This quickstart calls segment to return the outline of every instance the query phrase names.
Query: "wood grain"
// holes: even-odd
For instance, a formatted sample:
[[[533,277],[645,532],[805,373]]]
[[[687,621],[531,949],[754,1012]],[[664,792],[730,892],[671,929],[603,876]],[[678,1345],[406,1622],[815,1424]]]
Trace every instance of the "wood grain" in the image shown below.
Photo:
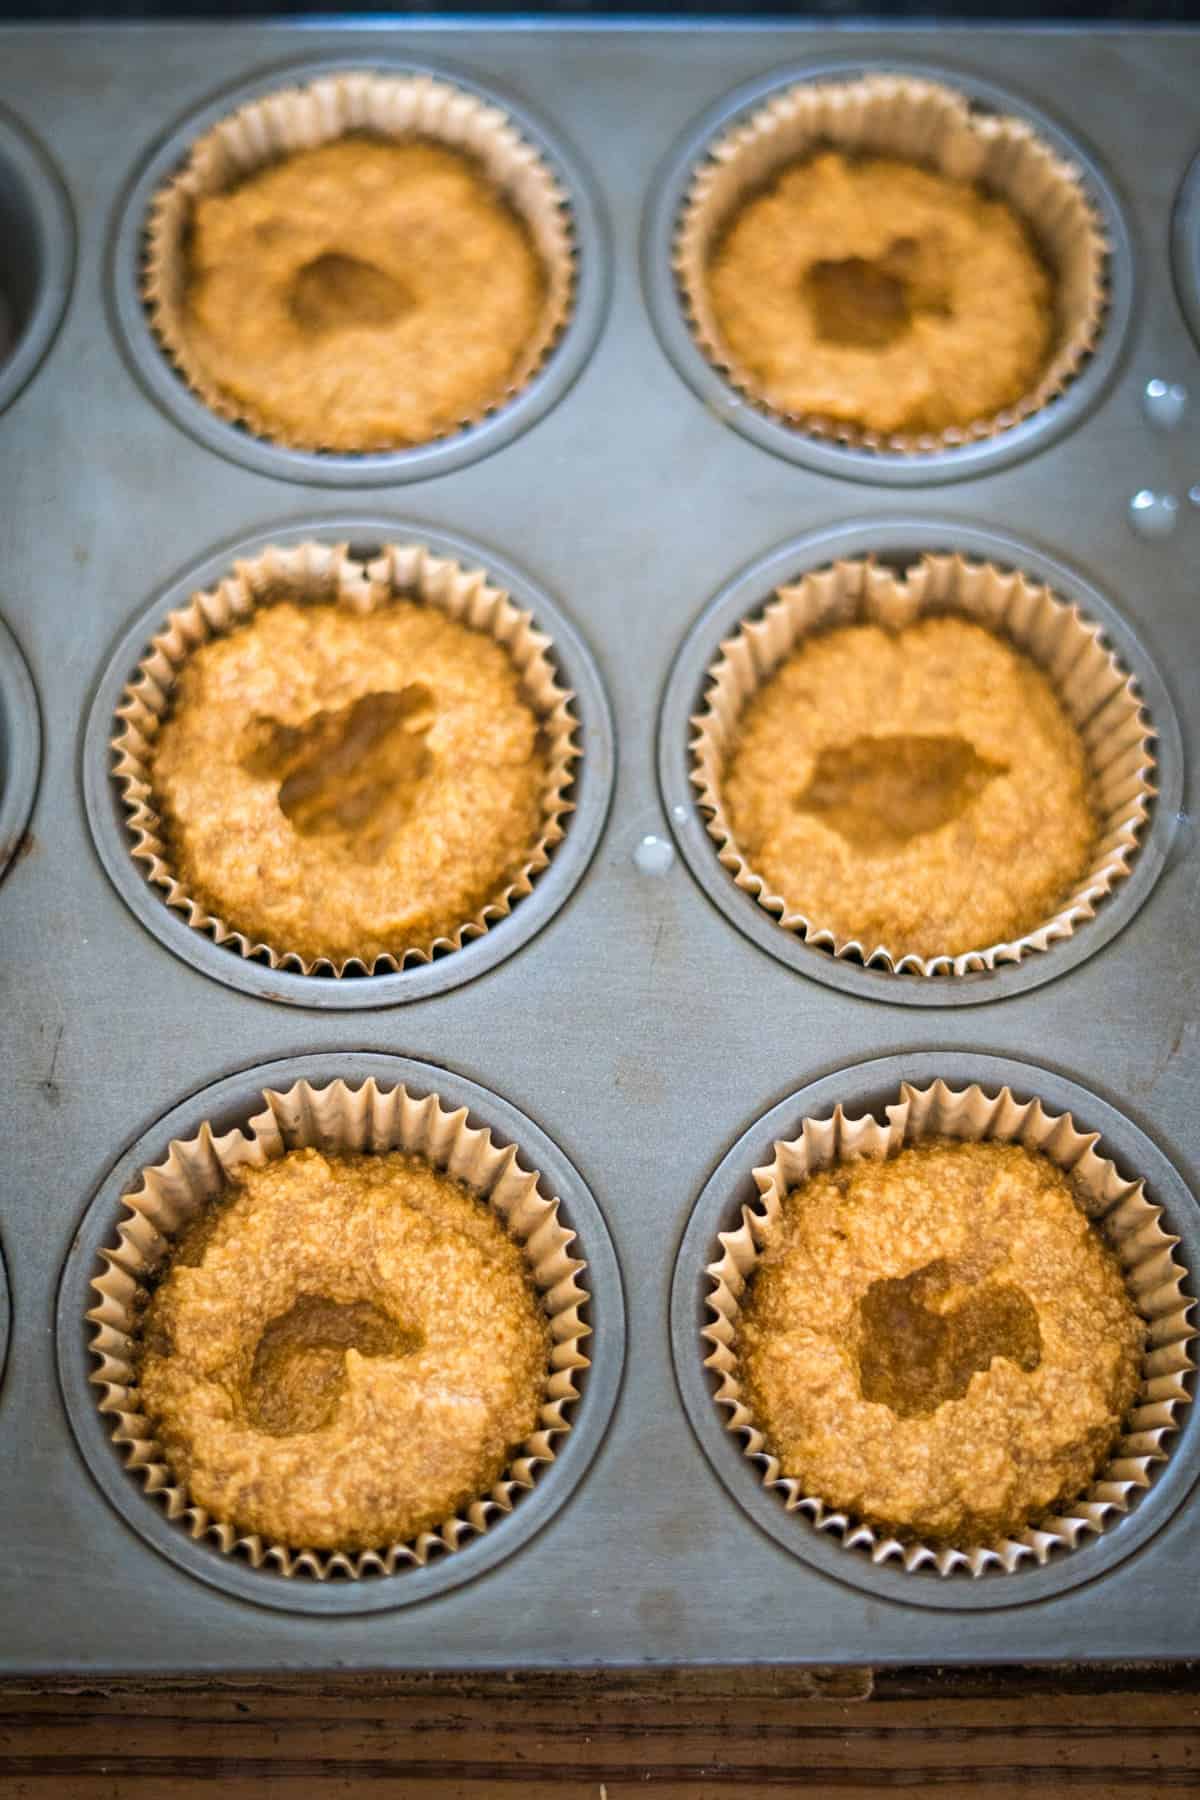
[[[752,1800],[799,1792],[843,1798],[922,1792],[948,1800],[967,1793],[1003,1800],[1058,1794],[1127,1800],[1200,1791],[1200,1664],[1118,1670],[892,1671],[719,1670],[477,1676],[377,1676],[343,1680],[0,1684],[0,1794],[9,1800],[132,1800],[160,1794],[183,1800],[221,1790],[223,1800],[317,1796],[324,1800],[484,1800],[496,1794],[538,1800],[629,1800],[650,1790],[658,1800],[736,1793]]]

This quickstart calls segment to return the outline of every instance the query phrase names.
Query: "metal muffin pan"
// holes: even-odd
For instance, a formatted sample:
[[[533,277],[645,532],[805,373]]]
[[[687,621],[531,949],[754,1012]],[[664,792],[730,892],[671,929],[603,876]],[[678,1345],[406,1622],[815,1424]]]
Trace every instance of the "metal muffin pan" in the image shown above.
[[[624,1319],[619,1270],[603,1216],[577,1171],[553,1142],[515,1108],[477,1084],[425,1063],[388,1055],[315,1055],[261,1065],[188,1097],[148,1131],[119,1159],[92,1200],[75,1237],[57,1299],[58,1376],[76,1440],[98,1486],[136,1532],[180,1567],[225,1592],[271,1607],[323,1616],[376,1612],[428,1599],[475,1577],[525,1544],[567,1499],[584,1474],[602,1439],[618,1393],[624,1349]],[[90,1289],[100,1248],[113,1242],[124,1211],[123,1198],[144,1168],[163,1159],[171,1140],[192,1138],[206,1121],[219,1133],[240,1128],[261,1108],[264,1088],[283,1090],[302,1078],[317,1086],[339,1078],[356,1087],[369,1078],[386,1088],[403,1085],[418,1098],[432,1092],[451,1108],[467,1107],[473,1124],[489,1128],[497,1142],[517,1145],[523,1166],[540,1171],[545,1192],[559,1197],[563,1222],[577,1234],[571,1251],[585,1260],[592,1334],[584,1343],[592,1365],[580,1379],[581,1398],[572,1410],[572,1425],[555,1459],[509,1514],[463,1548],[398,1574],[319,1582],[253,1566],[193,1537],[167,1514],[125,1467],[88,1379],[95,1365],[84,1315],[97,1299]]]
[[[768,1109],[829,1073],[881,1058],[998,1056],[1067,1076],[1149,1136],[1196,1193],[1200,1153],[1191,1064],[1197,1039],[1195,853],[1185,799],[1165,798],[1162,872],[1121,930],[1073,966],[1047,953],[1060,979],[943,1013],[802,978],[731,923],[673,852],[671,801],[658,785],[655,739],[674,659],[715,593],[777,547],[864,522],[937,538],[1001,537],[1076,574],[1125,627],[1177,707],[1184,781],[1200,750],[1200,624],[1194,581],[1200,514],[1181,504],[1174,535],[1151,543],[1129,529],[1129,499],[1142,488],[1182,496],[1200,474],[1195,411],[1168,433],[1147,419],[1142,397],[1152,377],[1200,390],[1200,362],[1172,288],[1171,209],[1200,141],[1194,106],[1200,38],[1187,31],[811,30],[801,26],[377,25],[0,27],[2,102],[38,128],[54,120],[54,153],[79,231],[75,300],[39,376],[0,421],[1,472],[11,518],[0,603],[26,650],[43,709],[45,770],[22,854],[0,885],[5,988],[0,1014],[0,1225],[15,1317],[0,1403],[0,1498],[9,1549],[0,1571],[0,1671],[80,1674],[624,1664],[648,1661],[945,1663],[1200,1655],[1194,1588],[1200,1513],[1194,1486],[1131,1554],[1068,1590],[999,1607],[931,1607],[920,1579],[885,1596],[791,1553],[739,1506],[695,1440],[673,1376],[669,1328],[673,1254],[712,1169]],[[244,541],[320,526],[309,472],[220,454],[136,379],[114,303],[113,275],[131,184],[179,123],[295,59],[443,67],[504,96],[571,152],[612,232],[607,322],[568,393],[490,455],[389,491],[360,468],[336,499],[346,521],[474,544],[519,567],[589,646],[612,710],[621,754],[605,835],[570,894],[531,939],[460,986],[395,1007],[282,1005],[205,976],[146,927],[108,879],[88,826],[87,790],[98,778],[86,722],[115,643],[177,579]],[[614,1241],[628,1315],[629,1347],[621,1395],[587,1473],[517,1553],[418,1603],[310,1617],[216,1586],[156,1547],[106,1497],[76,1446],[55,1367],[55,1298],[89,1202],[173,1111],[260,1064],[405,1055],[487,1089],[547,1134],[594,1196]],[[1131,320],[1107,386],[1061,435],[949,486],[871,487],[765,451],[683,382],[657,337],[638,254],[667,157],[732,91],[851,55],[860,66],[932,62],[1044,112],[1105,171],[1133,245]]]
[[[524,574],[485,548],[454,535],[384,519],[317,518],[310,524],[267,528],[215,554],[178,577],[124,633],[95,691],[83,740],[82,781],[89,822],[99,857],[122,898],[157,939],[200,971],[247,993],[300,1006],[347,1011],[390,1005],[447,991],[485,971],[527,942],[567,899],[584,873],[602,833],[611,798],[615,760],[612,717],[599,673],[580,635],[550,599]],[[570,791],[574,809],[567,817],[565,839],[553,850],[549,867],[535,878],[533,891],[484,934],[451,953],[390,973],[339,978],[301,974],[246,956],[191,926],[183,913],[170,907],[131,856],[125,806],[111,774],[115,710],[149,641],[171,611],[183,605],[192,594],[220,582],[239,558],[254,556],[272,543],[287,547],[310,539],[328,543],[348,542],[354,555],[367,559],[388,542],[419,542],[467,567],[482,567],[552,639],[554,659],[564,686],[573,692],[581,755]]]
[[[603,319],[609,287],[609,256],[604,218],[587,173],[561,139],[518,103],[456,67],[400,56],[380,43],[367,61],[385,74],[439,74],[505,112],[558,178],[567,197],[575,252],[576,286],[571,316],[543,366],[513,399],[476,424],[412,449],[358,455],[303,451],[270,442],[212,413],[176,370],[151,329],[141,296],[144,237],[149,206],[156,192],[178,171],[194,141],[213,125],[247,103],[285,87],[302,85],[319,77],[365,66],[362,55],[333,55],[280,66],[222,91],[177,123],[141,167],[124,200],[114,242],[111,273],[114,305],[131,362],[150,392],[182,426],[214,450],[255,470],[293,480],[344,488],[416,481],[447,473],[499,448],[536,422],[569,388],[590,354]]]

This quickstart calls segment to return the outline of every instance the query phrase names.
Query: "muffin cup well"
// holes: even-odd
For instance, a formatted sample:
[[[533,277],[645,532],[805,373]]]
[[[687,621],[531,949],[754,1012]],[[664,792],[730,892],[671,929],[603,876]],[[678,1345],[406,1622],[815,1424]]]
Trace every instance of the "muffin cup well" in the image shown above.
[[[529,230],[543,267],[546,292],[537,328],[512,371],[505,393],[459,420],[453,430],[466,430],[515,396],[547,361],[571,314],[575,287],[574,241],[566,195],[546,162],[503,111],[471,92],[428,74],[405,75],[349,71],[331,74],[251,100],[207,131],[193,144],[185,165],[155,196],[147,219],[142,294],[154,335],[192,391],[220,418],[243,426],[257,437],[299,450],[354,452],[352,444],[331,445],[282,435],[254,406],[232,401],[207,375],[191,352],[186,320],[189,233],[196,200],[225,191],[284,157],[352,135],[402,142],[423,138],[472,156]]]
[[[0,879],[19,855],[26,842],[26,829],[32,812],[40,774],[42,747],[41,716],[34,681],[18,642],[0,616]]]
[[[737,1228],[718,1234],[722,1255],[708,1266],[710,1322],[702,1327],[706,1367],[716,1379],[714,1397],[729,1432],[741,1436],[744,1455],[758,1466],[763,1487],[778,1494],[788,1512],[802,1511],[816,1530],[833,1535],[848,1550],[864,1551],[877,1566],[898,1561],[907,1572],[930,1571],[938,1575],[1012,1573],[1105,1531],[1133,1507],[1171,1454],[1167,1440],[1180,1429],[1180,1415],[1193,1399],[1188,1379],[1195,1365],[1188,1347],[1198,1334],[1189,1316],[1195,1303],[1186,1290],[1187,1272],[1176,1253],[1179,1240],[1164,1229],[1162,1209],[1147,1198],[1142,1180],[1126,1180],[1098,1150],[1099,1134],[1080,1132],[1070,1115],[1051,1113],[1036,1099],[1018,1103],[1008,1086],[990,1094],[976,1083],[958,1090],[939,1079],[922,1088],[902,1081],[898,1101],[886,1107],[886,1124],[872,1116],[848,1118],[839,1104],[829,1119],[804,1119],[799,1138],[775,1145],[773,1162],[754,1171],[760,1201],[743,1207]],[[849,1159],[892,1157],[904,1146],[935,1137],[1015,1143],[1046,1155],[1069,1176],[1076,1198],[1119,1259],[1130,1294],[1148,1327],[1140,1393],[1112,1455],[1085,1492],[1062,1513],[1042,1519],[1015,1536],[984,1544],[953,1546],[903,1539],[837,1511],[782,1471],[743,1396],[736,1347],[741,1298],[760,1257],[775,1235],[785,1194],[812,1174]]]
[[[330,546],[309,541],[287,548],[268,546],[252,558],[234,563],[234,572],[213,589],[194,594],[186,606],[170,613],[141,661],[116,710],[117,729],[111,741],[114,777],[120,788],[132,843],[130,852],[171,907],[186,915],[188,924],[246,957],[264,958],[271,968],[292,968],[305,975],[391,972],[457,949],[484,933],[529,893],[564,835],[566,817],[574,807],[569,792],[579,755],[571,692],[561,686],[551,657],[551,641],[480,569],[469,569],[418,544],[386,545],[368,565],[350,558],[345,545]],[[547,746],[547,775],[543,791],[543,829],[514,881],[450,934],[375,958],[369,966],[361,959],[307,958],[288,946],[255,942],[194,899],[176,877],[155,800],[151,767],[156,736],[171,707],[174,685],[189,654],[201,644],[244,623],[258,606],[281,600],[333,603],[364,614],[396,597],[410,597],[440,610],[457,622],[490,635],[503,646],[519,673],[522,696],[535,712]]]
[[[88,1312],[98,1404],[127,1467],[172,1520],[227,1554],[239,1554],[256,1569],[269,1564],[283,1575],[364,1577],[423,1565],[435,1554],[456,1550],[485,1532],[533,1486],[540,1469],[556,1460],[556,1445],[571,1428],[570,1408],[580,1398],[579,1378],[590,1362],[580,1346],[591,1330],[580,1316],[589,1299],[585,1263],[569,1252],[575,1235],[559,1221],[559,1202],[539,1192],[539,1174],[523,1168],[515,1146],[498,1147],[489,1130],[470,1126],[466,1106],[447,1111],[435,1094],[416,1099],[403,1086],[385,1087],[370,1078],[356,1088],[339,1079],[320,1088],[301,1078],[287,1092],[265,1091],[265,1107],[242,1128],[217,1137],[207,1124],[191,1140],[172,1142],[164,1162],[142,1171],[140,1186],[125,1197],[126,1214],[117,1230],[117,1242],[100,1251],[105,1270],[90,1283],[97,1300]],[[498,1213],[508,1233],[523,1249],[549,1323],[552,1347],[538,1426],[492,1491],[415,1540],[360,1552],[324,1552],[241,1534],[232,1522],[212,1517],[178,1484],[138,1400],[136,1333],[149,1284],[169,1260],[172,1242],[204,1207],[217,1201],[239,1168],[262,1165],[300,1148],[359,1153],[411,1150],[470,1186]]]
[[[1078,374],[1099,340],[1106,309],[1108,243],[1078,171],[1044,142],[1030,124],[1014,117],[974,111],[967,96],[940,82],[903,74],[871,74],[854,79],[801,82],[767,100],[749,119],[713,141],[690,181],[677,224],[671,261],[691,333],[705,356],[754,407],[805,434],[858,449],[900,455],[926,454],[995,437],[1049,405]],[[717,243],[739,204],[753,197],[782,167],[829,146],[851,155],[885,155],[929,166],[949,178],[974,182],[1011,204],[1029,226],[1056,283],[1056,327],[1053,353],[1037,384],[1016,403],[992,416],[936,433],[878,432],[846,421],[780,412],[724,345],[708,298],[707,267]]]
[[[1153,797],[1153,732],[1134,682],[1104,643],[1100,628],[1046,587],[1020,574],[956,555],[925,554],[901,575],[866,558],[841,561],[780,589],[760,616],[746,619],[709,670],[703,710],[691,717],[691,782],[723,866],[785,929],[834,955],[900,974],[959,975],[1015,962],[1071,936],[1129,871]],[[1082,738],[1100,824],[1090,866],[1052,917],[1015,940],[927,957],[843,937],[788,905],[747,862],[736,843],[722,800],[722,778],[745,704],[807,635],[851,624],[872,623],[897,632],[925,615],[963,616],[1007,640],[1045,672]]]
[[[63,316],[71,286],[75,256],[75,231],[69,201],[60,176],[42,145],[19,122],[0,111],[0,412],[19,395],[48,352]]]

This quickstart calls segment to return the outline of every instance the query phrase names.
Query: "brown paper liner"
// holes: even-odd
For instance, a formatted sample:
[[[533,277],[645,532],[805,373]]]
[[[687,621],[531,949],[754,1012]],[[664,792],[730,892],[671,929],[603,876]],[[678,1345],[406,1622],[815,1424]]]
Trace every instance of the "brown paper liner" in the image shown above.
[[[397,141],[422,137],[472,155],[528,228],[543,264],[547,291],[537,329],[512,372],[506,391],[453,427],[464,431],[514,397],[543,366],[564,328],[573,306],[576,251],[567,197],[547,164],[500,109],[444,80],[425,75],[393,76],[363,72],[330,74],[303,87],[284,88],[240,108],[196,140],[182,169],[155,196],[148,216],[142,291],[153,331],[189,387],[219,417],[242,425],[256,436],[302,450],[321,451],[335,446],[282,437],[271,420],[249,405],[231,400],[206,374],[191,353],[186,316],[188,243],[193,206],[198,198],[227,190],[274,161],[354,133]],[[355,446],[336,446],[352,454]]]
[[[244,958],[263,957],[272,968],[292,968],[306,975],[390,972],[458,948],[483,934],[529,893],[563,835],[574,801],[568,796],[579,755],[571,692],[560,685],[551,656],[551,639],[534,627],[531,613],[521,610],[478,569],[469,569],[418,544],[388,545],[368,566],[351,559],[346,547],[307,542],[290,549],[268,547],[252,559],[235,563],[234,572],[214,589],[195,593],[184,607],[169,614],[140,663],[117,708],[113,774],[121,790],[134,856],[171,906],[219,944],[233,946]],[[365,613],[395,597],[409,597],[439,609],[459,623],[493,636],[505,649],[519,672],[521,693],[538,718],[547,749],[543,831],[515,880],[448,935],[377,957],[369,965],[361,959],[307,958],[288,947],[256,942],[200,904],[175,877],[154,796],[151,767],[157,734],[171,707],[174,684],[188,655],[198,646],[246,621],[257,606],[283,600],[335,603]]]
[[[256,1568],[272,1564],[284,1577],[389,1574],[468,1544],[509,1511],[556,1456],[556,1444],[571,1428],[570,1410],[581,1395],[577,1380],[590,1363],[580,1346],[591,1330],[580,1315],[590,1296],[581,1281],[587,1264],[570,1253],[575,1236],[559,1219],[559,1202],[539,1192],[539,1174],[522,1167],[517,1147],[498,1147],[488,1130],[469,1126],[466,1107],[448,1112],[435,1094],[416,1100],[403,1086],[383,1088],[370,1078],[356,1089],[339,1080],[320,1088],[301,1080],[286,1092],[264,1091],[264,1107],[240,1128],[216,1137],[207,1122],[190,1141],[173,1141],[163,1162],[143,1171],[140,1185],[123,1199],[126,1210],[110,1247],[99,1252],[105,1270],[90,1283],[98,1299],[87,1314],[96,1366],[90,1378],[124,1463],[155,1501],[196,1540],[206,1539],[226,1554],[239,1554]],[[241,1534],[231,1522],[214,1518],[179,1485],[141,1407],[137,1385],[138,1319],[149,1282],[169,1258],[173,1241],[202,1208],[218,1199],[239,1168],[262,1165],[293,1150],[312,1147],[327,1153],[410,1150],[469,1185],[498,1213],[509,1235],[523,1247],[547,1317],[553,1344],[538,1425],[492,1490],[418,1539],[360,1552],[319,1552]]]
[[[709,670],[703,710],[691,718],[691,779],[722,865],[786,929],[830,953],[901,974],[960,975],[1015,962],[1070,936],[1129,872],[1154,793],[1153,730],[1133,680],[1104,643],[1101,628],[1047,589],[1023,575],[954,555],[925,554],[901,576],[867,558],[840,562],[779,590],[760,616],[748,619],[721,645],[719,658]],[[746,703],[806,635],[863,622],[899,631],[924,615],[960,615],[1004,638],[1043,669],[1083,740],[1099,824],[1090,866],[1052,917],[1017,939],[952,954],[925,957],[839,936],[788,905],[747,863],[736,844],[722,801],[722,777]]]
[[[1044,407],[1077,375],[1098,341],[1106,307],[1107,244],[1099,216],[1087,195],[1078,171],[1059,157],[1020,119],[976,112],[966,96],[940,83],[899,75],[872,75],[853,80],[800,83],[769,100],[748,120],[714,141],[696,170],[680,214],[672,259],[688,322],[704,355],[759,409],[808,434],[870,451],[907,454],[927,453],[995,436]],[[842,420],[777,412],[723,343],[708,297],[707,268],[714,247],[737,205],[763,187],[779,168],[827,146],[852,154],[888,155],[929,166],[948,177],[975,182],[1010,203],[1029,225],[1056,282],[1057,329],[1054,353],[1036,386],[1016,404],[995,415],[937,433],[882,433]]]
[[[701,1330],[727,1431],[742,1435],[744,1454],[759,1466],[763,1487],[779,1494],[788,1512],[803,1511],[815,1529],[839,1538],[846,1549],[865,1551],[876,1565],[898,1560],[908,1571],[933,1570],[940,1576],[1017,1570],[1105,1531],[1132,1507],[1170,1454],[1165,1441],[1180,1428],[1179,1415],[1192,1399],[1188,1378],[1195,1365],[1188,1347],[1198,1334],[1188,1316],[1195,1303],[1185,1290],[1186,1271],[1175,1253],[1179,1240],[1164,1229],[1162,1209],[1146,1198],[1143,1180],[1126,1181],[1098,1150],[1101,1134],[1080,1132],[1071,1116],[1048,1113],[1039,1100],[1018,1102],[1007,1087],[992,1095],[976,1085],[957,1091],[940,1080],[923,1089],[902,1082],[898,1101],[886,1107],[886,1125],[871,1116],[848,1118],[839,1105],[829,1120],[805,1119],[798,1139],[775,1143],[773,1162],[753,1171],[760,1197],[756,1205],[743,1205],[739,1226],[718,1236],[722,1255],[705,1270],[712,1282],[706,1301],[713,1320]],[[1045,1154],[1070,1177],[1078,1202],[1106,1239],[1121,1264],[1132,1299],[1149,1327],[1139,1397],[1108,1462],[1067,1512],[1046,1518],[1013,1537],[960,1548],[901,1539],[829,1507],[783,1471],[742,1397],[736,1346],[741,1297],[758,1260],[776,1234],[783,1197],[811,1174],[859,1157],[888,1158],[905,1146],[932,1137],[1010,1142]]]

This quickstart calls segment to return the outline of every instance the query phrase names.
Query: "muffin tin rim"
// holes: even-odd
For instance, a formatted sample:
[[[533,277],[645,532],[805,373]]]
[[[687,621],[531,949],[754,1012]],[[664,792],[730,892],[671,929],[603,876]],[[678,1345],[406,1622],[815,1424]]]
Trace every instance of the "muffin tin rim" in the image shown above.
[[[642,286],[659,343],[675,370],[709,411],[759,447],[812,470],[871,484],[911,489],[990,474],[1046,447],[1079,424],[1106,392],[1122,361],[1132,319],[1137,259],[1130,228],[1116,191],[1088,146],[1030,101],[965,69],[901,56],[802,61],[775,68],[725,94],[690,123],[656,171],[644,209],[641,238]],[[1108,304],[1094,352],[1058,398],[1010,428],[970,444],[911,454],[870,451],[821,439],[790,426],[743,396],[707,358],[687,325],[674,276],[673,249],[678,219],[693,173],[713,141],[779,93],[797,84],[896,73],[938,82],[989,108],[1026,121],[1065,159],[1081,169],[1089,195],[1099,209],[1108,241]]]
[[[1171,226],[1171,246],[1176,295],[1198,350],[1200,350],[1200,150],[1185,172],[1172,213]]]
[[[108,878],[133,915],[158,941],[202,974],[256,997],[298,1006],[344,1011],[391,1006],[448,992],[498,964],[529,942],[568,900],[588,869],[606,824],[615,785],[616,739],[610,703],[597,664],[585,640],[540,585],[499,555],[469,539],[412,521],[353,515],[318,518],[261,528],[195,563],[157,590],[155,598],[127,627],[106,659],[88,710],[82,736],[82,788],[93,845]],[[228,572],[235,560],[275,544],[285,547],[311,539],[374,546],[390,542],[421,542],[435,552],[482,568],[550,636],[552,656],[573,695],[582,748],[573,771],[574,809],[566,817],[565,833],[527,895],[481,936],[434,960],[384,974],[334,978],[275,968],[216,942],[166,903],[131,854],[123,801],[113,778],[110,747],[117,704],[151,638],[172,609]]]
[[[1200,1470],[1200,1407],[1194,1398],[1155,1478],[1136,1505],[1098,1536],[1034,1569],[948,1578],[873,1564],[869,1558],[786,1511],[778,1495],[766,1490],[716,1405],[700,1332],[709,1321],[707,1264],[714,1259],[718,1233],[730,1226],[742,1204],[756,1197],[751,1171],[770,1161],[772,1144],[796,1136],[804,1117],[827,1116],[838,1103],[856,1114],[878,1110],[898,1097],[900,1085],[944,1079],[954,1087],[978,1083],[990,1092],[1008,1085],[1018,1099],[1040,1098],[1055,1112],[1070,1113],[1080,1129],[1100,1132],[1099,1150],[1124,1172],[1144,1178],[1169,1227],[1181,1240],[1184,1264],[1194,1286],[1200,1262],[1200,1207],[1188,1183],[1152,1138],[1114,1105],[1068,1076],[1018,1058],[981,1052],[948,1050],[889,1054],[852,1063],[805,1083],[761,1113],[736,1139],[706,1180],[690,1212],[678,1245],[670,1293],[670,1335],[677,1388],[694,1435],[719,1481],[750,1520],[785,1549],[820,1572],[880,1598],[933,1610],[964,1611],[1009,1608],[1050,1599],[1111,1572],[1169,1522],[1190,1494]]]
[[[479,460],[522,434],[563,398],[592,356],[607,312],[612,279],[611,235],[598,191],[583,161],[558,131],[523,103],[449,62],[370,49],[271,65],[201,100],[143,151],[119,199],[106,275],[120,344],[141,387],[176,425],[206,448],[250,470],[292,482],[337,488],[397,485],[442,475]],[[360,453],[303,451],[257,436],[212,412],[174,367],[152,330],[140,290],[141,246],[152,196],[182,164],[195,138],[248,101],[332,74],[358,72],[426,75],[460,87],[502,111],[562,182],[571,213],[577,265],[573,301],[563,332],[540,367],[520,390],[477,424],[407,449]]]
[[[379,1613],[431,1599],[485,1573],[527,1543],[564,1506],[589,1469],[605,1435],[620,1390],[625,1352],[625,1308],[620,1265],[604,1214],[583,1175],[552,1137],[518,1106],[475,1080],[430,1062],[394,1054],[338,1051],[274,1059],[238,1071],[190,1093],[140,1133],[113,1163],[85,1206],[57,1282],[55,1304],[56,1360],[60,1393],[76,1446],[100,1492],[143,1541],[188,1574],[233,1597],[287,1612],[324,1617]],[[90,1378],[94,1364],[86,1317],[98,1250],[115,1236],[124,1196],[146,1165],[161,1160],[171,1139],[191,1136],[208,1120],[227,1130],[243,1123],[258,1107],[264,1088],[288,1088],[297,1079],[363,1081],[369,1078],[468,1107],[471,1121],[488,1127],[500,1141],[513,1143],[561,1201],[563,1222],[577,1234],[578,1248],[587,1263],[589,1359],[571,1424],[554,1458],[511,1512],[462,1549],[390,1576],[319,1582],[260,1569],[188,1536],[186,1528],[170,1520],[123,1463]]]
[[[1052,555],[1008,535],[946,518],[874,517],[796,536],[765,552],[726,581],[690,628],[671,666],[660,709],[657,747],[659,780],[665,810],[682,855],[703,892],[746,937],[794,971],[863,998],[914,1006],[977,1005],[1027,991],[1081,964],[1123,930],[1144,903],[1170,859],[1183,798],[1183,748],[1179,723],[1168,689],[1130,621],[1088,578]],[[1071,937],[1013,963],[969,974],[929,977],[899,975],[839,958],[788,931],[725,871],[699,810],[691,779],[690,720],[701,704],[708,671],[724,638],[763,607],[780,583],[840,558],[870,554],[906,556],[913,562],[923,551],[961,551],[1033,575],[1098,623],[1125,668],[1134,678],[1154,732],[1156,798],[1129,873]]]
[[[0,107],[0,162],[13,165],[23,193],[31,208],[41,248],[43,266],[32,313],[20,330],[10,354],[0,363],[0,412],[4,411],[25,388],[50,350],[64,317],[73,282],[76,248],[75,226],[67,190],[49,154],[32,131],[9,109]]]
[[[19,852],[34,805],[40,773],[42,747],[41,716],[36,690],[23,652],[6,622],[0,617],[0,742],[3,746],[4,764],[0,782],[0,880]]]

